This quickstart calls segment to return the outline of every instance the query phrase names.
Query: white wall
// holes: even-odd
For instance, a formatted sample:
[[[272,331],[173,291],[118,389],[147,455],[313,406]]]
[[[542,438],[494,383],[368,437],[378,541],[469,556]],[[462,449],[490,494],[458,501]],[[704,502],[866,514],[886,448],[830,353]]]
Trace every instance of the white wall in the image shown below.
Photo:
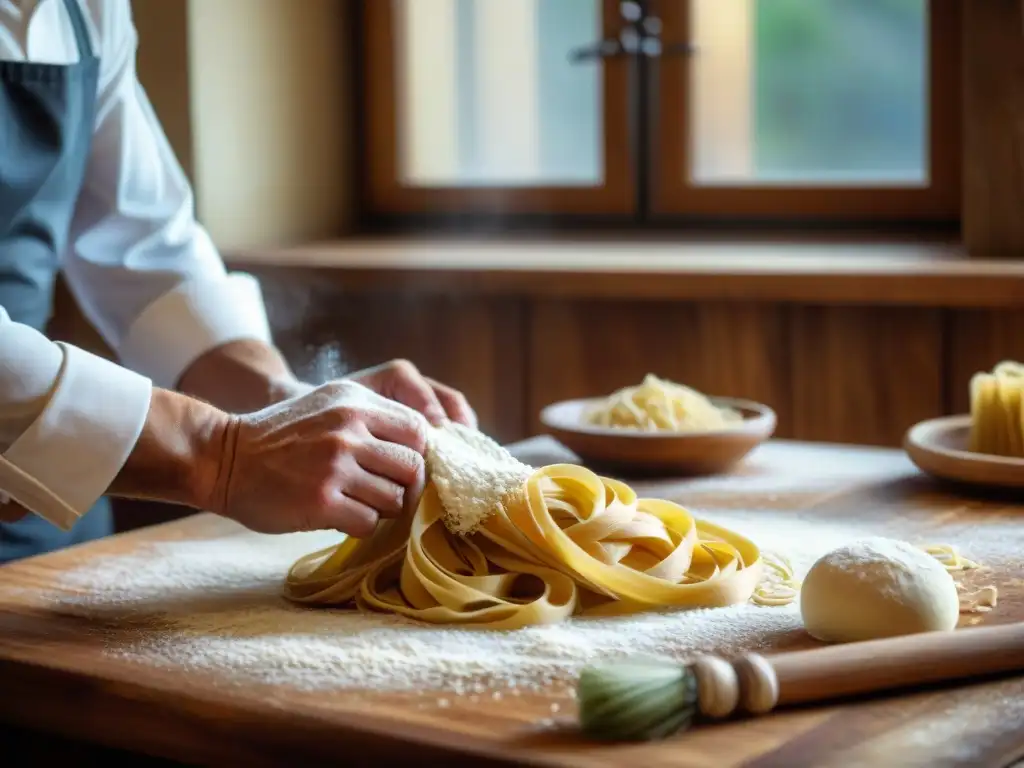
[[[342,234],[350,223],[351,195],[349,152],[353,135],[347,76],[347,0],[136,0],[133,7],[140,36],[139,71],[172,144],[195,185],[198,215],[222,250],[290,243]]]

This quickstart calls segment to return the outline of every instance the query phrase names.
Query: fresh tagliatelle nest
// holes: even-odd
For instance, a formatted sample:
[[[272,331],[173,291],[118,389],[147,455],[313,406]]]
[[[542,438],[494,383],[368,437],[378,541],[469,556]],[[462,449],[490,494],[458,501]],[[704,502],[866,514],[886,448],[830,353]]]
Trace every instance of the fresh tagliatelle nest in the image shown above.
[[[670,501],[639,498],[629,486],[572,464],[557,464],[534,469],[522,464],[483,434],[454,425],[434,432],[427,451],[427,484],[413,516],[382,521],[369,539],[345,538],[339,545],[303,556],[289,571],[284,592],[292,601],[388,612],[435,624],[477,625],[500,630],[560,622],[573,615],[619,615],[651,610],[726,606],[752,601],[764,605],[786,604],[795,598],[791,572],[777,560],[768,566],[755,543],[728,529],[695,518],[684,508]]]

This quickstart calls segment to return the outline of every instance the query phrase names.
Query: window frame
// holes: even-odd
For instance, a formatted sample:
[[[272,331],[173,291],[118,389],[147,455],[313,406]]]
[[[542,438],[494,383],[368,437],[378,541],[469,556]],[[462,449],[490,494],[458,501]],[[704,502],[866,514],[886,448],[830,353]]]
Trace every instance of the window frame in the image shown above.
[[[653,182],[652,207],[653,215],[682,214],[699,217],[777,218],[799,216],[805,218],[936,221],[959,218],[960,206],[961,141],[960,0],[929,0],[928,136],[929,148],[929,185],[920,187],[816,185],[806,184],[788,186],[771,184],[716,186],[702,186],[689,182],[691,134],[688,104],[691,58],[661,58],[655,153],[661,169],[678,169],[675,173],[660,173]],[[690,3],[659,3],[665,40],[690,40]]]
[[[428,229],[485,219],[493,230],[578,228],[610,224],[647,230],[751,223],[773,227],[795,224],[845,228],[861,226],[958,227],[960,212],[962,122],[960,0],[929,0],[929,185],[922,187],[820,186],[804,185],[700,186],[689,183],[688,56],[664,56],[654,66],[626,57],[609,58],[589,66],[602,66],[602,132],[604,147],[604,179],[598,186],[403,186],[399,174],[399,148],[397,58],[392,0],[359,0],[356,24],[357,109],[360,113],[359,206],[363,229],[392,229],[405,223]],[[689,40],[690,0],[654,0],[652,11],[661,18],[665,43]],[[601,0],[604,38],[617,36],[623,25],[616,0]]]
[[[616,59],[588,65],[602,67],[602,94],[603,184],[592,186],[498,186],[475,185],[464,187],[403,186],[400,179],[397,62],[393,5],[391,0],[363,0],[361,26],[365,35],[363,68],[365,104],[364,143],[367,153],[365,160],[365,208],[373,214],[458,214],[499,212],[503,214],[613,214],[630,215],[634,208],[634,182],[629,151],[630,111],[626,108],[629,91],[627,61]],[[619,22],[616,1],[601,0],[604,37],[617,34]]]

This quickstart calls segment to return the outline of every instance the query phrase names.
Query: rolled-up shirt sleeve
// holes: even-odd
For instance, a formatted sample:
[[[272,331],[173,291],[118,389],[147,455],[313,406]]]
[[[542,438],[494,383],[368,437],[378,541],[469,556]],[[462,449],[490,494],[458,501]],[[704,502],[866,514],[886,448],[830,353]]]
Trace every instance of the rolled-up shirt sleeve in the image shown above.
[[[137,40],[128,0],[89,4],[91,28],[101,62],[95,133],[82,188],[71,220],[66,253],[60,255],[67,284],[84,314],[116,353],[122,366],[68,344],[53,342],[30,327],[14,322],[0,307],[0,491],[61,528],[67,529],[103,495],[122,468],[144,427],[154,385],[173,389],[191,363],[206,352],[231,340],[250,339],[270,342],[270,332],[258,282],[247,274],[229,274],[207,231],[195,220],[193,192],[137,79],[135,63]]]
[[[74,346],[54,342],[28,326],[12,321],[5,309],[0,307],[0,458],[0,489],[9,497],[63,529],[67,530],[103,495],[124,464],[145,425],[153,386],[148,378]]]
[[[207,231],[195,218],[193,191],[164,134],[138,78],[135,64],[137,38],[128,1],[108,3],[99,24],[102,32],[101,74],[96,129],[85,181],[72,222],[64,269],[68,284],[83,311],[126,366],[151,378],[157,386],[173,388],[189,365],[202,354],[231,340],[250,339],[270,342],[271,336],[258,282],[242,272],[229,274]]]

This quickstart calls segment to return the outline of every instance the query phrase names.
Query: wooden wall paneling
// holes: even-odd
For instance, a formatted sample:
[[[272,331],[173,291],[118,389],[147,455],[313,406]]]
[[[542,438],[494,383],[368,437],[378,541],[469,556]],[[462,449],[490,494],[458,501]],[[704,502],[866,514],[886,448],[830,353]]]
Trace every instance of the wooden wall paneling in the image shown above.
[[[790,385],[784,309],[770,305],[734,303],[617,302],[613,301],[536,301],[530,310],[528,419],[533,431],[540,430],[539,411],[547,404],[564,399],[606,395],[620,387],[639,383],[648,372],[692,386],[708,394],[749,398],[775,407],[779,417],[779,437],[790,433]]]
[[[797,439],[899,446],[907,428],[921,420],[944,414],[944,361],[941,311],[929,309],[795,306],[791,311],[791,344],[794,435]]]
[[[1019,0],[985,0],[981,2],[963,2],[963,52],[964,136],[962,222],[964,242],[969,252],[981,256],[1024,256],[1024,132],[1024,4]]]
[[[515,300],[489,302],[481,298],[433,297],[420,299],[362,297],[346,300],[334,326],[347,365],[353,370],[397,358],[409,358],[425,374],[461,390],[476,410],[482,428],[497,439],[511,441],[526,437],[523,396],[525,389],[524,348],[521,304]]]
[[[310,380],[321,380],[397,358],[408,358],[425,374],[461,390],[477,412],[482,429],[504,442],[527,437],[523,397],[525,389],[523,306],[515,299],[492,300],[463,296],[417,296],[411,293],[349,295],[336,286],[313,285],[296,279],[282,281],[264,278],[262,282],[277,343],[300,374],[306,373]],[[331,349],[337,349],[339,368],[331,370]]]
[[[1024,362],[1024,310],[960,310],[949,312],[947,326],[949,330],[948,352],[949,358],[946,386],[948,402],[947,409],[950,413],[969,413],[969,382],[974,373],[989,370],[1000,361],[1010,359]]]

